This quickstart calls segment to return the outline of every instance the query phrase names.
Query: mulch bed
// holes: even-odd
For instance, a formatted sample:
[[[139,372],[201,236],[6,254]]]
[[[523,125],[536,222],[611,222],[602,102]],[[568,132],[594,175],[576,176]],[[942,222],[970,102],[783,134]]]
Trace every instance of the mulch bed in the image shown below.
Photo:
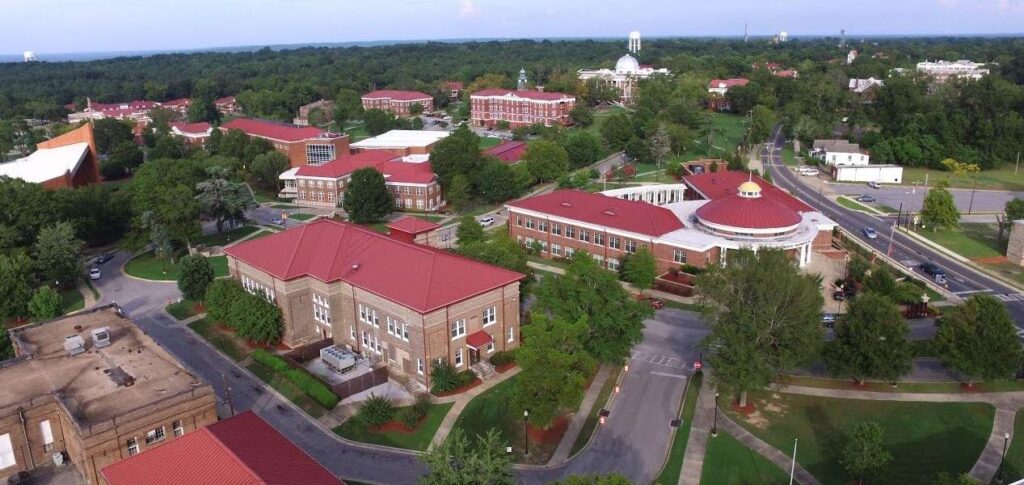
[[[731,401],[731,408],[735,411],[745,415],[750,415],[756,412],[756,408],[753,404],[749,403],[745,406],[741,407],[738,401]]]
[[[983,392],[982,386],[978,384],[970,385],[966,383],[961,383],[960,387],[962,391],[968,393],[972,393]]]
[[[504,373],[514,368],[517,364],[515,362],[511,362],[509,363],[495,367],[496,372],[500,373]]]
[[[466,385],[447,392],[437,393],[431,392],[431,394],[437,397],[445,397],[454,395],[462,393],[467,391],[481,384],[482,380],[478,377],[473,380],[473,381]]]
[[[527,434],[531,442],[538,443],[555,444],[560,442],[569,425],[569,420],[567,416],[560,416],[547,428],[537,428],[531,425],[527,425]]]
[[[200,302],[194,305],[192,310],[194,314],[201,314],[206,312],[206,309],[204,304]]]
[[[1009,261],[1005,256],[993,256],[991,257],[977,258],[973,259],[973,261],[984,264],[997,264],[995,265],[1006,263]]]
[[[403,423],[394,420],[386,422],[379,428],[375,428],[371,426],[366,427],[368,430],[379,433],[392,432],[407,434],[411,434],[417,431],[425,417],[420,419],[416,427],[409,429]]]

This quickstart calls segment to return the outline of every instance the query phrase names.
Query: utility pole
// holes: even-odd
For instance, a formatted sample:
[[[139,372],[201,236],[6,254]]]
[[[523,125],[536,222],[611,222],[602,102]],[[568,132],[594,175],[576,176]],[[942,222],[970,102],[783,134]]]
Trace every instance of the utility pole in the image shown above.
[[[226,401],[229,407],[230,417],[235,415],[232,398],[231,397],[231,389],[226,378],[225,374],[222,373],[222,379],[224,384],[226,397]]]
[[[793,454],[792,456],[791,467],[789,485],[793,484],[795,472],[795,465],[797,450],[798,439],[795,437],[794,442]]]
[[[1016,158],[1015,171],[1015,175],[1017,175],[1019,169],[1020,153],[1018,150]]]

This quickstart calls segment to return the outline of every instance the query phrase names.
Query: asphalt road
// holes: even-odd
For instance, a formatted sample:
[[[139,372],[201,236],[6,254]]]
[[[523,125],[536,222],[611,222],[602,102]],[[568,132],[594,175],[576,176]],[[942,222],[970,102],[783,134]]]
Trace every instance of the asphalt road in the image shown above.
[[[869,195],[875,197],[878,202],[868,205],[884,205],[898,210],[902,203],[903,211],[920,212],[927,191],[924,187],[906,186],[882,186],[878,189],[873,189],[864,184],[842,183],[831,183],[830,187],[838,193],[855,197],[862,195]],[[1017,192],[981,190],[975,192],[972,199],[972,191],[968,189],[951,189],[955,203],[962,214],[967,215],[969,209],[974,213],[984,213],[1003,212],[1006,202],[1016,197],[1024,196],[1024,193]],[[990,222],[995,222],[994,216],[989,216]]]
[[[906,270],[928,279],[918,268],[921,263],[930,261],[944,269],[948,280],[948,289],[959,296],[965,298],[973,294],[991,294],[1004,302],[1019,327],[1024,327],[1024,296],[1018,290],[988,276],[977,272],[939,253],[898,231],[892,232],[892,218],[885,219],[844,208],[830,199],[811,189],[799,180],[799,176],[783,164],[780,152],[785,141],[780,128],[776,128],[771,141],[763,150],[762,159],[772,175],[775,184],[786,189],[836,222],[847,232],[859,237],[878,253],[887,254],[905,266]],[[878,232],[878,239],[865,239],[861,231],[866,227],[874,227]],[[1024,330],[1018,330],[1019,334],[1024,334]]]

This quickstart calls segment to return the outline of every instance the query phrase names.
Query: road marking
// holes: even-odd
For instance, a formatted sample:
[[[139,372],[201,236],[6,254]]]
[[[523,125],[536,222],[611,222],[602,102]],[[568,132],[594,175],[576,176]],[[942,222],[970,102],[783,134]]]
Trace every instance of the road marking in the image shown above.
[[[651,374],[661,376],[681,379],[685,379],[688,377],[684,375],[673,374],[654,371],[652,371]]]
[[[907,259],[909,260],[904,260],[900,262],[906,266],[910,267],[918,265],[918,261],[911,259]]]
[[[993,290],[987,289],[981,289],[979,290],[971,290],[955,292],[954,294],[961,296],[966,295],[972,294],[979,293],[991,292]]]
[[[1004,302],[1019,301],[1024,301],[1024,294],[1021,294],[997,294],[993,296],[998,299]]]

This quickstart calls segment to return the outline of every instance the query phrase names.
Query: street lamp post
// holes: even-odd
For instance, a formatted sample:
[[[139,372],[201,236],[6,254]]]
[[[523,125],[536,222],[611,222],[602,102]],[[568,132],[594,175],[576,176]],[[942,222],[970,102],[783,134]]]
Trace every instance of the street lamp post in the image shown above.
[[[1004,444],[999,465],[997,470],[996,477],[996,481],[1000,484],[1004,482],[1003,473],[1003,464],[1007,450],[1008,443],[1010,438],[1010,434],[1008,432],[1003,434],[1004,440]]]
[[[973,202],[974,198],[977,184],[977,175],[975,175],[969,204],[968,214],[972,214]]]
[[[712,436],[717,438],[717,419],[720,393],[716,391],[715,396],[714,422],[713,425]]]
[[[524,422],[524,454],[528,456],[529,454],[528,441],[529,443],[528,434],[528,410],[523,410]]]

